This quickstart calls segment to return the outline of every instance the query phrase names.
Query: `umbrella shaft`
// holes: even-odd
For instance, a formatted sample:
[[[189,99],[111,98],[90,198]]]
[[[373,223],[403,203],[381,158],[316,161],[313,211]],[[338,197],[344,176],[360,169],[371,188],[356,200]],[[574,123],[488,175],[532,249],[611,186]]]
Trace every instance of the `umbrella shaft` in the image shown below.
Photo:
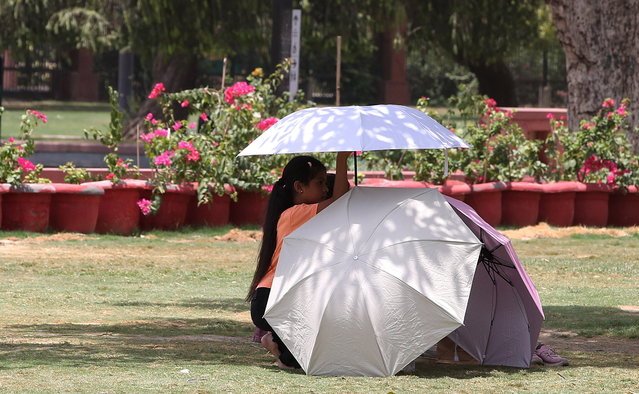
[[[357,173],[357,153],[355,150],[354,155],[354,183],[357,187],[358,184]]]

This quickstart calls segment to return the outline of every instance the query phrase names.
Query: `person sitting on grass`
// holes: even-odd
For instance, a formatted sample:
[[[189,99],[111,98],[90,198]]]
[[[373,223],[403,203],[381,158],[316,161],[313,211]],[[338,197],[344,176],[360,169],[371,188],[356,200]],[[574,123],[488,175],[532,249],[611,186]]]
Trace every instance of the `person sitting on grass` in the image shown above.
[[[270,195],[263,228],[263,235],[254,276],[246,300],[251,302],[251,316],[255,327],[268,332],[260,341],[266,349],[275,356],[277,365],[281,368],[300,368],[300,365],[266,320],[264,315],[282,245],[283,239],[347,192],[349,188],[347,177],[347,159],[351,152],[338,152],[335,180],[332,196],[327,199],[328,191],[326,167],[318,160],[311,156],[297,156],[291,159],[285,167],[281,177],[274,185]]]

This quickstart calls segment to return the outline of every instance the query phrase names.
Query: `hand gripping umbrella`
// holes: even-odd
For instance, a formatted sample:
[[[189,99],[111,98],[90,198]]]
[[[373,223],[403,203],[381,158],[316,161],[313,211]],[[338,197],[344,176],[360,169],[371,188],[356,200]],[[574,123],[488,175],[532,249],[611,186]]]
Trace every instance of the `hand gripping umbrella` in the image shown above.
[[[459,326],[463,321],[470,290],[482,245],[436,189],[371,188],[357,186],[285,238],[265,313],[266,319],[309,375],[391,376]]]
[[[323,152],[389,150],[398,149],[434,149],[469,148],[468,144],[449,130],[421,111],[401,105],[375,105],[369,106],[319,107],[300,110],[285,117],[273,125],[244,149],[238,156],[298,153],[314,153]],[[447,174],[447,160],[443,171]]]
[[[484,244],[479,258],[463,325],[448,336],[482,364],[521,367],[529,367],[532,352],[536,345],[544,315],[537,290],[519,260],[509,239],[497,231],[487,223],[467,204],[449,197],[445,197],[467,226]]]

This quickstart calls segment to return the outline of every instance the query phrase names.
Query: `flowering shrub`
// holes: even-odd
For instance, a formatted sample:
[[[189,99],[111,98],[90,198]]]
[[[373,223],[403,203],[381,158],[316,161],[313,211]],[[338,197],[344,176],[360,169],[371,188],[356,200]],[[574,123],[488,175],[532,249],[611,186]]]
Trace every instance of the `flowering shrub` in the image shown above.
[[[456,133],[470,145],[472,149],[450,149],[448,152],[450,173],[461,169],[469,182],[511,181],[520,180],[527,176],[538,178],[545,172],[545,165],[538,157],[540,142],[526,139],[522,129],[512,119],[512,112],[500,110],[493,99],[474,94],[472,86],[462,86],[459,95],[451,99],[451,104],[454,109],[442,116],[434,113],[428,106],[428,99],[422,97],[417,103],[417,108],[435,119]],[[443,170],[445,157],[443,150],[421,150],[416,152],[413,167],[416,173],[415,179],[441,184],[445,179]],[[453,120],[457,118],[457,125]]]
[[[41,123],[47,123],[47,119],[46,115],[34,110],[27,110],[22,117],[20,127],[21,138],[22,142],[20,144],[12,138],[8,138],[7,141],[0,146],[0,183],[9,183],[13,185],[17,185],[23,183],[47,183],[51,181],[38,177],[43,168],[43,164],[34,164],[26,158],[32,155],[35,149],[35,145],[32,135],[34,129]]]
[[[265,79],[261,69],[257,69],[248,76],[246,81],[239,81],[224,89],[202,88],[167,94],[158,83],[151,93],[162,106],[162,119],[155,119],[151,113],[146,118],[147,131],[139,136],[145,143],[145,151],[154,171],[155,196],[164,193],[167,183],[198,182],[198,199],[201,204],[208,201],[214,193],[221,195],[225,192],[225,184],[246,190],[259,190],[277,181],[279,173],[273,169],[282,168],[288,159],[285,155],[274,155],[266,157],[236,157],[241,150],[280,119],[288,114],[312,104],[303,102],[303,94],[299,92],[295,100],[289,101],[288,91],[280,95],[276,91],[291,63],[285,62],[277,67],[276,71]],[[198,118],[198,124],[175,120],[171,108],[174,103],[188,109],[189,114]],[[156,209],[158,199],[154,198],[150,212]]]
[[[457,156],[457,164],[470,182],[513,181],[522,180],[526,175],[539,179],[545,171],[545,165],[538,157],[541,142],[527,139],[522,129],[512,120],[512,113],[508,111],[503,111],[498,108],[494,100],[486,97],[474,96],[470,102],[457,101],[461,106],[460,113],[473,116],[473,120],[465,129],[460,128],[461,137],[472,147],[468,150],[460,150]]]
[[[547,149],[546,153],[550,161],[550,171],[546,177],[551,180],[576,180],[582,182],[593,182],[624,186],[639,184],[639,175],[637,157],[632,154],[632,150],[626,135],[629,131],[628,113],[627,108],[629,100],[624,98],[618,107],[613,99],[607,98],[602,104],[598,112],[592,119],[582,121],[579,130],[569,131],[563,120],[548,116],[551,124],[551,132],[546,141]]]

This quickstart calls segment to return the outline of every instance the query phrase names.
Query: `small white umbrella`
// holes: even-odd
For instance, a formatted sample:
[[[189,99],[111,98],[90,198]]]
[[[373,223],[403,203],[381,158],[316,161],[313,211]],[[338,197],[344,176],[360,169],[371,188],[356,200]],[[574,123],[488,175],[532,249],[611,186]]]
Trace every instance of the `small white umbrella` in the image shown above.
[[[372,188],[356,187],[285,238],[265,313],[266,319],[291,351],[307,374],[316,375],[391,376],[462,324],[477,262],[482,245],[436,189]]]
[[[399,149],[434,149],[469,148],[468,144],[449,130],[421,111],[401,105],[374,105],[368,106],[320,107],[304,109],[293,113],[283,118],[272,126],[240,152],[238,156],[298,153],[314,153],[323,152],[388,150]],[[447,173],[447,161],[443,172]]]

